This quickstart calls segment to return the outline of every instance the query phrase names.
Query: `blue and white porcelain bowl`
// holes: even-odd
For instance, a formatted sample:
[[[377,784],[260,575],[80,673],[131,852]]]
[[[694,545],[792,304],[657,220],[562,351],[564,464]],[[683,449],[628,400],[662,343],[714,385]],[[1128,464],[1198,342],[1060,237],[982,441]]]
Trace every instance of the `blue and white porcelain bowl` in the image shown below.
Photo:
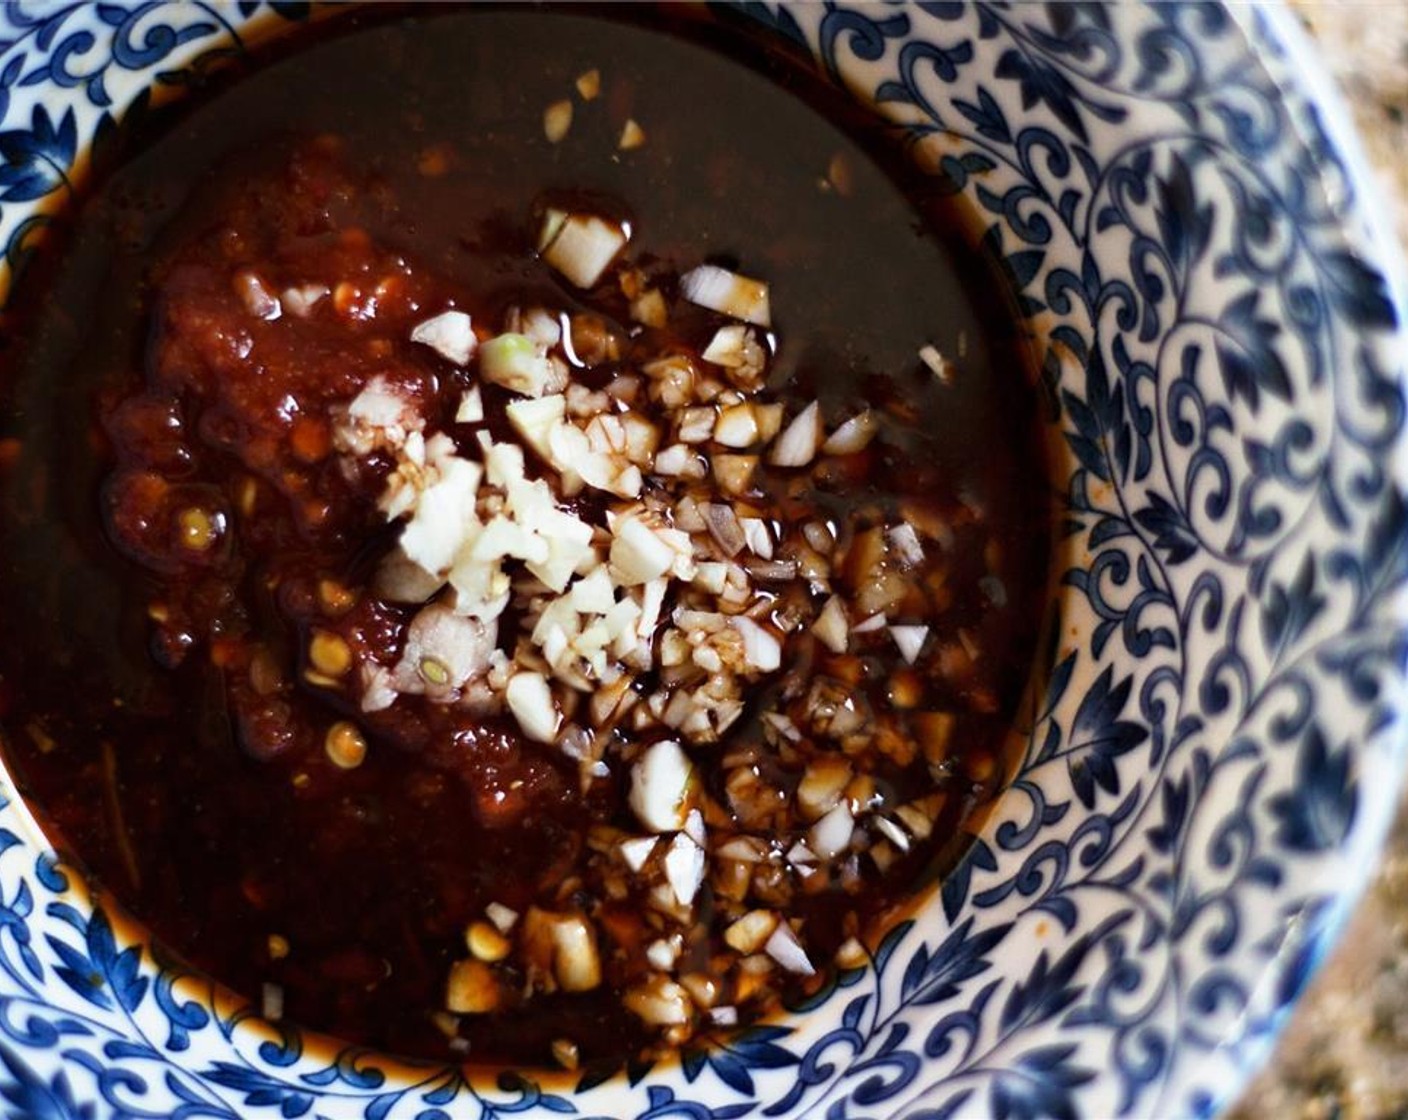
[[[1043,353],[1042,375],[1062,449],[1057,636],[1017,777],[957,873],[859,969],[791,1018],[740,1031],[721,1048],[595,1086],[529,1071],[489,1075],[404,1064],[267,1025],[209,981],[164,966],[138,928],[96,906],[78,872],[60,862],[10,787],[0,819],[0,1097],[6,1117],[434,1120],[552,1114],[637,1119],[1203,1116],[1216,1112],[1260,1059],[1364,882],[1395,800],[1402,753],[1408,635],[1408,519],[1402,297],[1389,233],[1369,200],[1351,133],[1286,15],[1262,8],[1180,4],[744,5],[765,33],[803,42],[825,72],[898,126],[918,161],[971,201],[1003,259]],[[0,6],[0,292],[15,278],[50,210],[71,193],[88,144],[152,86],[169,86],[203,58],[307,19],[306,5],[286,2],[151,4],[105,3]]]

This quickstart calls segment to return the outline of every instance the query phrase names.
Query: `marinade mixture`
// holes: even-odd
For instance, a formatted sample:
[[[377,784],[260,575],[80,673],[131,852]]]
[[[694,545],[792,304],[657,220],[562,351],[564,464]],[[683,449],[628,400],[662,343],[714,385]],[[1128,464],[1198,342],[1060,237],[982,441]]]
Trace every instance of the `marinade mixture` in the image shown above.
[[[403,1055],[586,1068],[696,1043],[755,1019],[862,963],[887,918],[952,865],[1004,778],[1007,745],[1032,662],[1049,531],[1046,484],[1025,354],[996,271],[972,250],[939,184],[910,169],[898,144],[790,58],[765,51],[742,31],[657,13],[491,10],[346,15],[242,63],[240,77],[125,131],[5,314],[0,459],[0,720],[7,758],[60,840],[169,949],[253,1000],[260,1013]]]

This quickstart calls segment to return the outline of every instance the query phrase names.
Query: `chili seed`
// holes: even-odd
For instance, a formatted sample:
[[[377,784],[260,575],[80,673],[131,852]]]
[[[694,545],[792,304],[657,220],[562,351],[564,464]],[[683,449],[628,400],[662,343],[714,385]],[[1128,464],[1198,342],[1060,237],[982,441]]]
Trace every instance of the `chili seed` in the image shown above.
[[[352,652],[346,641],[337,634],[321,630],[315,632],[310,643],[309,652],[309,659],[314,669],[323,676],[334,678],[341,677],[350,669],[352,662]]]
[[[344,613],[356,603],[356,595],[336,580],[326,578],[319,581],[318,589],[319,600],[324,610],[331,614],[337,615]]]
[[[194,552],[206,552],[218,541],[220,528],[217,517],[213,517],[208,511],[198,507],[191,507],[181,511],[178,517],[179,540],[183,547]]]
[[[421,675],[429,684],[436,686],[444,686],[449,682],[450,676],[448,669],[443,663],[433,657],[424,657],[420,662],[418,667]]]
[[[341,769],[353,769],[361,765],[367,753],[367,744],[365,738],[357,727],[349,721],[339,721],[330,728],[325,736],[324,745],[325,752],[330,760]]]

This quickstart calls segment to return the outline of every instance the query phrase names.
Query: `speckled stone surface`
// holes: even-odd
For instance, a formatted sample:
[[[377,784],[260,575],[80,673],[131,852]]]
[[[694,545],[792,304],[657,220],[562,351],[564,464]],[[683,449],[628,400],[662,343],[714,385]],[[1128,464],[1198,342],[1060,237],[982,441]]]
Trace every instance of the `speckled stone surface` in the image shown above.
[[[1406,799],[1380,868],[1337,948],[1292,1018],[1270,1065],[1247,1088],[1227,1120],[1408,1120],[1408,803]],[[1385,200],[1394,210],[1401,243],[1408,244],[1408,0],[1357,0],[1345,3],[1293,0],[1292,6],[1309,29],[1323,61],[1347,97]]]

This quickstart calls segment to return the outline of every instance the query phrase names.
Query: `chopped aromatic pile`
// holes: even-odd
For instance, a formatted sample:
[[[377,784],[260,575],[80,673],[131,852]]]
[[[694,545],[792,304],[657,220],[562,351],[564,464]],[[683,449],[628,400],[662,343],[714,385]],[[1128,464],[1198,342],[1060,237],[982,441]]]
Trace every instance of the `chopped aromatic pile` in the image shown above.
[[[452,308],[416,323],[409,336],[467,375],[451,427],[436,426],[438,405],[374,376],[349,403],[331,409],[333,446],[360,471],[373,456],[392,462],[376,506],[401,531],[338,636],[316,631],[308,655],[322,685],[350,695],[365,713],[385,711],[409,695],[480,717],[510,716],[524,739],[550,747],[575,764],[584,797],[597,783],[627,779],[632,820],[593,828],[581,887],[596,899],[644,898],[645,971],[622,994],[626,1006],[675,1044],[770,990],[769,973],[815,975],[805,921],[787,914],[793,895],[837,889],[928,839],[947,797],[935,788],[901,799],[876,785],[877,768],[945,765],[953,719],[946,712],[908,711],[923,701],[924,679],[911,676],[948,601],[943,555],[954,531],[944,522],[861,506],[839,521],[806,497],[816,478],[864,451],[888,422],[867,408],[826,429],[815,401],[793,411],[765,387],[769,356],[782,340],[769,331],[767,283],[703,264],[679,277],[680,298],[722,316],[701,353],[668,336],[638,342],[622,364],[623,338],[564,308],[511,308],[495,332]],[[603,982],[602,943],[619,937],[606,917],[581,908],[556,913],[533,906],[520,929],[497,933],[477,921],[466,931],[470,956],[450,970],[445,1005],[452,1014],[483,1014],[534,991],[589,991]],[[599,285],[627,246],[627,231],[598,215],[547,210],[538,242],[543,259],[578,289]],[[388,602],[403,605],[410,615],[400,646],[358,642],[356,619]],[[847,688],[864,657],[892,663],[892,711],[876,711]],[[328,732],[327,751],[339,767],[357,765],[367,747],[354,725],[341,721]],[[713,953],[705,982],[679,986],[681,960]],[[763,778],[764,758],[795,770],[794,795]],[[982,648],[961,631],[946,656],[977,662]],[[821,645],[843,675],[810,674]],[[757,734],[730,738],[753,702]],[[705,881],[715,883],[706,918],[698,906]],[[710,935],[722,929],[724,953],[714,953]],[[617,286],[637,283],[623,262]]]

